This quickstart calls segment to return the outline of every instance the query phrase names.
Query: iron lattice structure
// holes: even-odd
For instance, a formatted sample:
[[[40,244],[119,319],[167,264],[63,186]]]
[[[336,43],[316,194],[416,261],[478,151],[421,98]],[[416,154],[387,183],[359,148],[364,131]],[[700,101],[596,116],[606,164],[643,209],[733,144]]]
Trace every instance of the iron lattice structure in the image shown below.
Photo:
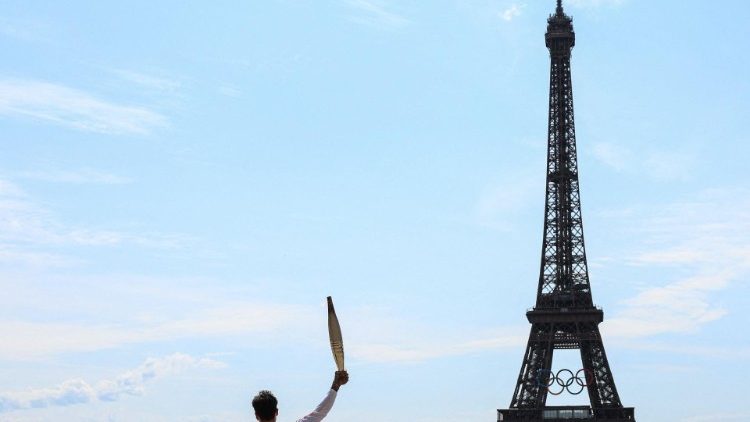
[[[607,358],[598,326],[603,320],[603,311],[593,304],[586,257],[580,199],[570,60],[575,37],[571,18],[564,13],[562,1],[558,0],[556,12],[549,17],[545,40],[551,57],[545,220],[540,273],[535,307],[526,314],[532,326],[523,362],[509,409],[499,411],[499,420],[510,421],[600,420],[613,421],[634,421],[634,409],[622,406]],[[555,349],[579,349],[585,375],[591,379],[579,384],[581,389],[586,388],[591,406],[547,407],[553,356]]]

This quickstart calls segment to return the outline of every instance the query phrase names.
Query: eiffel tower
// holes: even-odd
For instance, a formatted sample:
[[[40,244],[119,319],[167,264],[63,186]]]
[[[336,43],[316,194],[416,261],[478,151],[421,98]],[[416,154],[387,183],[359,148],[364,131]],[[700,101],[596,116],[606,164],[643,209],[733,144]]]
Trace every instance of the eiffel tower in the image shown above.
[[[607,358],[598,326],[603,320],[603,311],[593,304],[586,259],[581,211],[574,121],[570,58],[575,39],[571,17],[564,13],[562,0],[557,0],[556,12],[549,17],[545,40],[551,57],[545,220],[540,274],[535,307],[525,315],[532,326],[521,368],[509,409],[498,410],[498,421],[539,421],[549,422],[573,420],[627,422],[635,421],[634,408],[623,408]],[[558,349],[580,349],[582,369],[561,369],[554,371],[552,365],[554,352]],[[546,406],[548,396],[564,393],[578,394],[584,391],[588,393],[590,406]]]

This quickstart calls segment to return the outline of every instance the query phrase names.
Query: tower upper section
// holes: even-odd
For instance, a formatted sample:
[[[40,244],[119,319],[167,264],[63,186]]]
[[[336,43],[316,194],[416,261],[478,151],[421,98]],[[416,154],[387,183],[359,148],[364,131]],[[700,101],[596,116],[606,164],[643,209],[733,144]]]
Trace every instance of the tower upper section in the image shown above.
[[[550,51],[550,54],[554,57],[570,57],[570,52],[575,43],[575,35],[572,23],[572,18],[565,14],[562,5],[562,1],[558,0],[556,12],[548,18],[548,24],[547,31],[545,35],[546,45]]]
[[[571,50],[575,42],[572,19],[564,13],[562,2],[558,0],[556,12],[549,17],[546,35],[546,43],[551,55],[548,138],[547,179],[544,238],[536,309],[568,309],[572,308],[587,309],[593,307],[585,252],[579,188],[571,70]]]

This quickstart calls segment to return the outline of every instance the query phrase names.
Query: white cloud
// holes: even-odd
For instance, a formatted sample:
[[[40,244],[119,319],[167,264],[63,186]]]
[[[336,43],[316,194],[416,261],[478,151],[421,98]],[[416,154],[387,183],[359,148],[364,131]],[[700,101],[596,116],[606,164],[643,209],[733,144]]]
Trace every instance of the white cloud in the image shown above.
[[[226,367],[223,363],[212,359],[204,358],[196,358],[185,354],[177,353],[161,358],[150,358],[137,368],[126,372],[112,380],[103,380],[95,384],[91,384],[81,379],[70,379],[52,388],[31,389],[23,391],[0,393],[0,412],[6,412],[24,409],[35,409],[89,403],[99,401],[109,402],[118,400],[123,395],[142,395],[147,383],[168,376],[178,375],[189,370],[200,368],[215,369]]]
[[[737,421],[745,421],[750,420],[750,413],[745,412],[725,413],[715,413],[701,415],[693,416],[681,419],[681,422],[714,422]]]
[[[59,183],[84,184],[103,184],[108,185],[127,184],[132,182],[131,179],[113,174],[89,168],[83,168],[75,170],[58,170],[36,171],[29,171],[18,173],[19,178]]]
[[[34,268],[57,267],[69,267],[82,262],[73,258],[53,253],[22,250],[17,250],[8,246],[0,245],[0,263],[9,264],[16,267],[21,266],[25,266]]]
[[[564,0],[564,5],[570,4],[575,7],[584,8],[594,8],[602,6],[618,6],[623,4],[628,0]]]
[[[592,152],[595,158],[603,163],[619,172],[624,170],[629,166],[630,166],[634,158],[633,154],[627,149],[617,144],[604,142],[593,144]]]
[[[234,413],[227,412],[225,413],[215,414],[194,416],[188,418],[186,422],[246,422],[248,418],[246,414]]]
[[[23,196],[23,192],[19,187],[12,183],[6,180],[0,180],[0,196],[6,197],[7,196],[14,197]]]
[[[224,96],[234,98],[240,98],[242,95],[242,91],[238,88],[234,86],[228,85],[223,85],[218,88],[218,93]]]
[[[81,130],[111,134],[148,134],[155,128],[165,126],[168,120],[162,115],[148,108],[122,105],[109,102],[82,91],[61,85],[46,82],[30,80],[0,80],[0,114],[27,117],[58,124]]]
[[[50,40],[52,36],[49,25],[48,25],[41,21],[12,19],[0,18],[0,34],[23,41],[32,42],[45,42]]]
[[[633,174],[645,175],[655,180],[664,181],[684,181],[689,179],[692,171],[698,161],[698,155],[693,151],[682,149],[662,150],[651,148],[636,153],[623,145],[611,142],[601,142],[593,145],[592,152],[595,159],[618,172]]]
[[[705,192],[687,201],[668,204],[657,208],[652,205],[617,215],[619,226],[628,228],[621,235],[626,238],[639,239],[636,249],[621,251],[627,264],[647,271],[651,268],[665,272],[665,278],[624,301],[602,327],[606,335],[629,339],[646,338],[669,333],[691,333],[724,316],[728,310],[713,303],[713,294],[730,288],[747,275],[750,269],[750,197],[745,189]],[[0,350],[0,356],[9,359],[33,358],[68,352],[99,350],[137,343],[220,336],[258,338],[272,332],[285,332],[283,341],[298,341],[303,337],[321,334],[315,323],[318,310],[313,308],[228,300],[224,297],[207,300],[205,294],[194,294],[202,300],[175,298],[174,288],[162,287],[174,307],[192,312],[149,314],[148,291],[136,289],[131,281],[119,283],[132,295],[138,295],[138,302],[126,298],[108,281],[100,292],[103,297],[117,295],[123,304],[117,315],[132,315],[132,320],[98,319],[99,323],[77,324],[69,323],[14,320],[0,321],[0,338],[8,339]],[[513,347],[522,347],[527,335],[524,329],[499,332],[435,333],[434,327],[416,326],[408,318],[382,317],[394,312],[382,311],[347,316],[347,351],[352,358],[365,362],[411,362]],[[0,192],[23,199],[23,191],[6,182],[0,184]],[[183,282],[179,282],[181,295],[188,294]],[[142,284],[153,287],[153,280]],[[508,205],[500,201],[500,210]]]
[[[390,29],[402,27],[408,24],[409,20],[402,16],[388,10],[386,5],[382,1],[376,0],[346,0],[346,4],[352,8],[357,10],[358,14],[349,18],[354,22],[382,29]]]
[[[376,343],[378,342],[354,343],[348,350],[353,358],[368,362],[379,363],[407,363],[418,362],[445,357],[466,355],[490,350],[509,349],[517,349],[523,346],[527,340],[527,334],[518,334],[513,335],[498,334],[484,338],[454,342],[443,340],[438,342],[425,339],[412,338],[408,340],[404,339],[398,342]]]
[[[372,363],[408,363],[421,362],[445,357],[467,355],[491,350],[516,349],[523,346],[527,339],[528,327],[523,325],[486,330],[450,330],[435,324],[426,324],[407,316],[402,316],[390,309],[361,308],[347,311],[344,329],[347,355],[356,361]]]
[[[662,343],[651,341],[646,342],[632,342],[628,344],[628,347],[635,350],[663,353],[667,355],[673,355],[680,354],[723,359],[734,360],[745,360],[750,359],[750,347],[738,347],[733,345],[721,346],[723,345],[716,346],[694,345],[688,344]]]
[[[115,69],[111,71],[122,79],[148,89],[165,92],[167,93],[176,91],[181,87],[181,83],[175,80],[159,77],[136,71],[123,69]]]
[[[656,210],[642,210],[623,225],[630,227],[630,232],[624,235],[641,239],[645,249],[630,252],[629,264],[642,268],[663,269],[662,273],[674,274],[672,281],[644,289],[634,297],[623,302],[624,309],[603,325],[603,329],[613,335],[632,338],[652,336],[667,333],[689,333],[700,329],[703,325],[721,318],[727,314],[728,310],[712,304],[712,294],[731,288],[733,284],[746,278],[750,270],[750,204],[747,189],[703,192],[690,201],[673,203]]]
[[[517,4],[513,4],[503,11],[498,14],[504,20],[508,22],[521,15],[523,6]]]
[[[163,358],[150,358],[137,368],[121,375],[115,379],[102,381],[97,384],[96,390],[99,400],[108,401],[114,401],[123,395],[141,395],[147,382],[167,376],[176,375],[195,368],[219,369],[227,366],[221,362],[207,358],[197,358],[184,354],[177,353]]]
[[[294,306],[242,303],[206,309],[192,310],[191,315],[166,320],[157,318],[144,321],[122,321],[118,324],[81,324],[54,322],[34,322],[11,320],[0,320],[0,338],[6,339],[0,349],[0,358],[12,360],[26,360],[64,353],[93,351],[119,347],[123,345],[184,339],[272,333],[283,328],[293,328],[307,325],[312,318],[309,310]]]
[[[693,365],[679,365],[667,363],[645,364],[640,363],[638,364],[631,364],[630,366],[639,370],[643,371],[656,372],[668,374],[683,373],[694,373],[698,372],[698,368]]]
[[[715,307],[710,304],[707,297],[707,293],[714,290],[723,288],[731,278],[731,274],[719,274],[712,276],[697,276],[669,284],[665,286],[648,289],[640,293],[635,297],[625,301],[625,310],[608,320],[603,326],[607,334],[620,337],[645,337],[668,333],[691,333],[699,330],[702,325],[719,319],[727,314],[726,310],[719,307]]]
[[[479,223],[486,227],[507,231],[516,226],[516,222],[528,208],[544,195],[544,174],[533,174],[527,171],[517,171],[512,179],[500,181],[485,189],[480,195],[475,208],[475,214]]]
[[[39,206],[16,185],[8,181],[0,180],[0,251],[6,260],[14,256],[23,257],[22,255],[31,251],[19,249],[23,246],[36,248],[54,245],[103,246],[129,244],[161,248],[174,248],[184,243],[186,239],[177,235],[147,234],[134,234],[115,231],[66,226],[60,222],[47,210]],[[67,174],[68,180],[78,180],[83,181],[83,177],[106,177],[95,174]],[[32,251],[40,258],[39,251]],[[105,179],[110,183],[118,180]]]
[[[51,292],[35,299],[34,303],[11,305],[28,310],[31,305],[41,310],[30,314],[49,314],[55,310],[55,321],[0,320],[0,338],[6,339],[0,351],[0,358],[12,361],[37,360],[60,354],[112,349],[128,345],[185,340],[223,338],[242,343],[262,344],[266,347],[296,347],[327,348],[324,308],[318,307],[227,300],[225,293],[205,289],[205,280],[190,288],[187,281],[174,281],[182,289],[175,295],[175,289],[165,285],[156,288],[157,280],[124,280],[118,283],[112,280],[100,280],[91,290],[82,305],[68,290],[83,291],[91,289],[85,284],[67,284],[62,293]],[[490,330],[449,330],[420,322],[409,316],[398,316],[386,309],[353,308],[340,310],[345,333],[345,344],[348,358],[360,363],[403,363],[420,362],[443,357],[465,355],[488,351],[522,347],[527,338],[527,327],[523,325]],[[8,290],[11,296],[26,296],[23,286]],[[50,309],[43,306],[50,301],[67,303],[64,308],[53,304]],[[117,304],[98,299],[103,296],[119,298]],[[155,313],[153,303],[168,304]],[[91,302],[106,303],[106,309],[101,309]],[[59,322],[75,315],[75,322]],[[94,323],[87,315],[99,315]]]
[[[699,160],[697,154],[687,151],[675,150],[677,151],[651,151],[645,158],[643,165],[644,170],[653,177],[658,180],[670,180],[685,181],[689,179],[691,175],[691,171],[695,166]]]

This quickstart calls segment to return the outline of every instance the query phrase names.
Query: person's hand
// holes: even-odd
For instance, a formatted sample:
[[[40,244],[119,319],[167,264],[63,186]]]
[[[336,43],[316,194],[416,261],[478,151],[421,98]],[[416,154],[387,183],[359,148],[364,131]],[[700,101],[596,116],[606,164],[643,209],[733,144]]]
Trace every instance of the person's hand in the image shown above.
[[[347,383],[349,379],[349,376],[347,371],[336,371],[335,374],[331,389],[338,391],[339,387]]]

